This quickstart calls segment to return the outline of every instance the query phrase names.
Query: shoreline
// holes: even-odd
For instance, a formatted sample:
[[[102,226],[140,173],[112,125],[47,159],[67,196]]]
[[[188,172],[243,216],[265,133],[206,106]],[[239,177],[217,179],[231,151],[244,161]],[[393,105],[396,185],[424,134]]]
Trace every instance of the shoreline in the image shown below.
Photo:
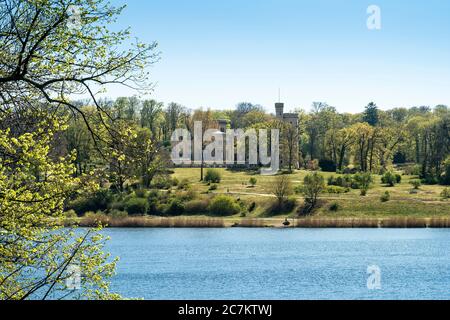
[[[336,218],[326,217],[320,218],[316,217],[306,218],[288,218],[290,225],[286,226],[282,225],[286,218],[217,218],[175,217],[171,218],[149,217],[138,217],[116,218],[104,216],[73,219],[67,219],[63,222],[64,226],[95,227],[100,224],[106,228],[265,228],[282,229],[305,228],[414,228],[450,228],[450,217],[435,217],[425,218],[403,217],[369,218]]]

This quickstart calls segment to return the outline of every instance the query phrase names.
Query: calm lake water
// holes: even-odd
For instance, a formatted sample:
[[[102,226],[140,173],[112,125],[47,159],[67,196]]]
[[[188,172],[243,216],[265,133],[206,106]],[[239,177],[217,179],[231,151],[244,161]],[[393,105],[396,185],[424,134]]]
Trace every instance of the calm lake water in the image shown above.
[[[136,297],[148,299],[265,299],[286,300],[309,299],[450,299],[450,230],[446,229],[252,229],[109,229],[104,232],[112,238],[107,247],[113,256],[119,256],[118,270],[112,284],[113,291],[128,297]],[[369,290],[367,284],[367,267],[376,264],[381,270],[381,290]]]

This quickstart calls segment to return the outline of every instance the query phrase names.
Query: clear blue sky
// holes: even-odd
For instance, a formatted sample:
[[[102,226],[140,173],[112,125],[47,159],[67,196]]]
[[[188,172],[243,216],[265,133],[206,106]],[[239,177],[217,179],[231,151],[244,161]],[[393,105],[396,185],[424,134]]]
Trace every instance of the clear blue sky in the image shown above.
[[[419,1],[415,0],[309,0],[112,0],[113,4],[128,4],[118,23],[120,27],[130,26],[134,35],[146,42],[158,41],[162,59],[151,70],[152,80],[157,84],[152,98],[165,102],[176,101],[188,107],[231,108],[241,100],[262,104],[270,112],[278,98],[278,88],[281,88],[281,97],[289,111],[298,108],[309,109],[313,100],[326,102],[343,112],[360,112],[369,101],[375,101],[382,109],[425,105],[450,104],[450,1],[436,0]],[[381,8],[382,29],[378,31],[366,29],[367,7],[374,4]],[[124,89],[110,92],[111,96],[132,94]]]

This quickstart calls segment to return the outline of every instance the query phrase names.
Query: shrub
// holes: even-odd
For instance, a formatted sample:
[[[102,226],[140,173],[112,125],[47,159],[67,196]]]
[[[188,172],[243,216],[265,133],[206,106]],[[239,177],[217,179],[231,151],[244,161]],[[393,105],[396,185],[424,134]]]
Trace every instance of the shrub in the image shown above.
[[[221,181],[221,174],[218,170],[214,169],[208,169],[205,176],[204,181],[208,183],[220,183]]]
[[[334,176],[330,176],[327,180],[327,184],[330,186],[337,186],[337,180],[336,182],[337,178]]]
[[[302,186],[304,185],[299,185],[295,187],[294,190],[295,194],[303,194],[304,187]]]
[[[172,216],[177,216],[182,215],[185,211],[185,206],[183,202],[181,200],[177,199],[173,199],[169,204],[167,208],[166,209],[166,214]]]
[[[182,192],[179,198],[184,201],[190,201],[195,199],[199,196],[198,195],[197,191],[193,190],[187,190],[189,191]]]
[[[256,208],[257,204],[256,206],[256,202],[252,202],[249,207],[248,210],[249,212],[253,212]]]
[[[444,199],[450,199],[450,188],[445,188],[441,193],[441,197]]]
[[[126,211],[116,210],[111,210],[109,214],[108,215],[114,218],[124,218],[128,217],[128,213]]]
[[[156,189],[160,189],[167,190],[171,188],[173,184],[172,185],[172,180],[166,175],[159,175],[154,179],[152,183],[152,187]]]
[[[344,176],[330,176],[328,179],[328,185],[331,186],[337,186],[345,188],[347,188],[351,187],[353,182],[353,177],[350,175],[348,174]]]
[[[147,214],[149,205],[147,199],[141,198],[132,197],[126,202],[125,207],[125,208],[129,215],[143,215]]]
[[[333,186],[327,186],[324,191],[325,193],[334,194],[339,194],[348,193],[350,191],[349,188],[339,187],[341,186],[337,186],[331,185]]]
[[[272,216],[273,215],[277,215],[281,214],[290,213],[294,210],[297,205],[297,199],[294,197],[290,196],[283,200],[281,204],[277,201],[272,202],[268,208],[267,213]]]
[[[125,211],[125,203],[122,201],[116,201],[111,204],[110,209],[113,210]]]
[[[383,175],[381,179],[382,183],[387,185],[391,187],[394,187],[396,183],[400,183],[398,181],[400,180],[401,182],[401,177],[400,175],[396,175],[394,172],[390,171],[388,171]]]
[[[188,179],[184,178],[186,179],[182,179],[178,184],[178,189],[181,190],[183,189],[186,190],[190,188],[190,184]]]
[[[381,197],[381,199],[380,197],[381,202],[386,202],[390,201],[391,196],[390,195],[389,191],[386,191]]]
[[[257,179],[255,177],[251,177],[249,181],[249,182],[252,187],[256,187],[255,186],[257,183]]]
[[[352,166],[347,166],[349,167],[344,168],[343,173],[346,174],[356,174],[358,171],[358,169]]]
[[[282,208],[284,212],[292,212],[290,211],[294,210],[297,205],[297,199],[295,197],[291,196],[283,203],[283,208]]]
[[[339,211],[340,207],[338,203],[337,202],[333,202],[330,206],[329,209],[330,211],[335,212]]]
[[[148,206],[148,211],[147,213],[151,215],[158,215],[162,212],[158,212],[158,210],[156,209],[159,203],[160,199],[160,193],[156,190],[150,190],[152,191],[148,192],[147,198]]]
[[[69,210],[65,212],[64,211],[64,216],[67,218],[77,218],[78,216],[75,211],[71,209],[72,210]]]
[[[361,194],[362,196],[366,196],[367,195],[367,191],[369,190],[371,185],[373,181],[373,177],[372,177],[371,173],[367,172],[368,173],[361,173],[355,174],[354,179],[357,184],[358,184],[360,191],[361,189]]]
[[[89,218],[95,218],[97,215],[97,213],[92,211],[89,211],[84,213],[84,217]]]
[[[213,184],[209,187],[209,191],[214,191],[218,189],[218,188],[217,184]]]
[[[210,205],[209,206],[209,210],[212,215],[221,216],[228,216],[236,214],[240,212],[240,207],[236,202],[234,198],[227,196],[223,195],[219,195],[212,200]]]
[[[423,179],[421,180],[426,184],[431,185],[435,185],[439,183],[439,179],[433,175],[428,175]]]
[[[416,179],[417,180],[411,180],[410,183],[416,191],[417,190],[418,190],[422,184],[420,180]]]
[[[415,176],[419,176],[421,173],[421,166],[419,165],[409,165],[404,167],[403,168],[403,172],[407,175]]]
[[[336,172],[337,167],[334,161],[326,159],[321,159],[319,162],[319,167],[320,167],[322,171],[327,172]]]
[[[193,200],[188,202],[187,202],[185,206],[185,214],[194,215],[198,215],[207,214],[208,212],[208,208],[209,204],[207,200]]]
[[[152,215],[159,216],[165,215],[167,211],[168,205],[169,204],[157,202],[154,208],[150,209],[153,211],[150,211]]]
[[[146,198],[148,193],[147,190],[143,189],[136,189],[134,193],[137,198]]]
[[[103,211],[108,208],[109,204],[113,202],[114,196],[110,190],[106,189],[100,189],[92,194],[81,197],[72,201],[68,206],[68,210],[73,209],[79,216],[89,211],[99,211],[99,210]]]
[[[179,185],[179,181],[178,178],[174,177],[171,179],[172,186],[176,187],[177,186]]]

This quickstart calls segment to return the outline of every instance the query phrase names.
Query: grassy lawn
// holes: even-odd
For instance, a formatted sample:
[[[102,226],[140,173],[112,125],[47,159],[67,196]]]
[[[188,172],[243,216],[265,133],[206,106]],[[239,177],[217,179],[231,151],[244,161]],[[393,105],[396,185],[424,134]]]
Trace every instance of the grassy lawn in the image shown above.
[[[351,218],[365,218],[410,217],[426,218],[450,216],[450,202],[441,199],[440,194],[444,188],[443,186],[421,186],[417,193],[411,193],[412,188],[410,181],[418,177],[402,176],[402,182],[394,187],[387,187],[381,184],[381,176],[375,176],[375,182],[366,197],[361,197],[359,190],[353,190],[345,194],[321,194],[322,206],[315,212],[315,216],[326,218],[346,217]],[[213,193],[227,193],[249,203],[257,202],[257,209],[246,218],[267,217],[263,215],[265,209],[274,199],[271,190],[275,177],[269,176],[253,175],[247,172],[235,172],[224,169],[218,169],[222,175],[222,180],[217,189]],[[200,193],[207,193],[210,187],[200,181],[200,168],[177,168],[173,176],[180,180],[187,179],[194,190]],[[301,184],[308,171],[297,171],[289,176],[294,187]],[[382,203],[380,198],[388,190],[392,200]],[[330,211],[328,206],[336,201],[340,209],[336,212]],[[250,187],[249,180],[252,176],[258,180],[255,187]],[[270,218],[277,219],[288,216],[295,216],[295,210],[290,214],[286,214]],[[338,174],[328,173],[321,173],[327,178]],[[300,206],[303,202],[301,195],[296,195]],[[236,219],[236,216],[229,219]]]

